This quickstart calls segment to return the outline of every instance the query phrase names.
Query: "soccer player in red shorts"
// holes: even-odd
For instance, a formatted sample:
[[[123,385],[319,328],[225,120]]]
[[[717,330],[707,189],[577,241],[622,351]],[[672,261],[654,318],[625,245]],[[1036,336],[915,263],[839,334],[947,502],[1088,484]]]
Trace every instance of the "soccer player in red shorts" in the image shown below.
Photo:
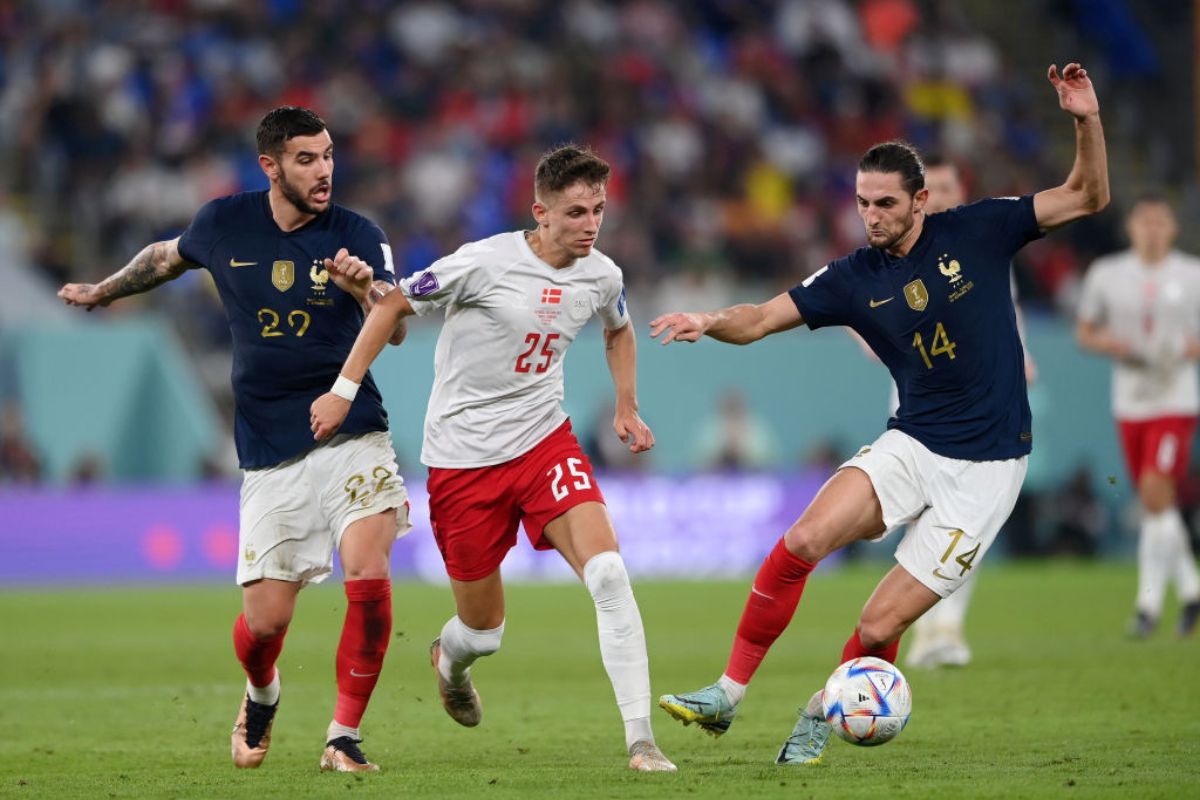
[[[452,583],[458,614],[448,621],[430,649],[444,706],[452,718],[468,728],[479,724],[483,707],[469,675],[473,662],[499,649],[505,617],[500,563],[515,542],[519,523],[536,549],[557,549],[585,583],[595,602],[602,658],[623,716],[630,768],[642,771],[675,771],[675,767],[656,746],[651,728],[648,661],[641,618],[600,490],[562,407],[564,353],[586,322],[597,313],[604,326],[607,357],[616,392],[615,432],[636,453],[651,449],[655,439],[637,413],[635,337],[627,310],[621,270],[594,246],[604,215],[609,166],[587,148],[567,144],[543,155],[535,172],[534,230],[505,233],[466,245],[405,280],[378,305],[380,312],[369,317],[332,390],[312,404],[312,432],[320,440],[337,430],[364,375],[397,323],[407,315],[445,309],[445,322],[435,352],[435,379],[426,416],[422,462],[429,466],[430,519]]]
[[[1176,485],[1187,471],[1200,401],[1196,360],[1200,358],[1200,260],[1171,248],[1178,230],[1174,213],[1164,198],[1147,194],[1133,204],[1126,223],[1132,248],[1097,260],[1088,271],[1081,297],[1076,334],[1081,346],[1114,359],[1112,404],[1128,466],[1144,511],[1140,525],[1138,554],[1139,580],[1132,634],[1140,638],[1151,635],[1162,612],[1167,585],[1173,581],[1183,607],[1177,629],[1182,636],[1192,634],[1200,613],[1200,579],[1184,522],[1177,506]]]

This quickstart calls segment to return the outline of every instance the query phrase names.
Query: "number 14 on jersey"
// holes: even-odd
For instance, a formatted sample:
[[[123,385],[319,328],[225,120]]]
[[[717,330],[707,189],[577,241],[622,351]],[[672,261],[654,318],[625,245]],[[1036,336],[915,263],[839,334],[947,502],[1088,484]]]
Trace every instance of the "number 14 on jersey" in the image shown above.
[[[942,322],[937,322],[930,349],[927,351],[920,331],[916,332],[912,344],[913,348],[918,350],[927,369],[933,369],[932,356],[947,355],[950,360],[954,360],[957,344],[949,339]]]

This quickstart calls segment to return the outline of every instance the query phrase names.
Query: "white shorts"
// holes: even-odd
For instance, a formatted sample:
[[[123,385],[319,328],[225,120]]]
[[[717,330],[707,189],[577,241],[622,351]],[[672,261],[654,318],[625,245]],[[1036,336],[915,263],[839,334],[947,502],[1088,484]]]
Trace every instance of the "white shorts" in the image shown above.
[[[346,528],[355,521],[393,508],[397,509],[397,538],[409,532],[408,499],[388,432],[373,432],[364,434],[336,436],[302,456],[271,468],[245,471],[240,504],[238,585],[265,578],[306,583],[323,581],[332,571],[333,554]]]
[[[906,524],[912,522],[896,551],[896,560],[906,571],[941,597],[946,597],[962,584],[986,553],[1015,505],[1027,468],[1027,457],[990,461],[968,461],[936,455],[906,433],[889,429],[878,439],[840,466],[862,469],[871,480],[882,509],[886,535]]]

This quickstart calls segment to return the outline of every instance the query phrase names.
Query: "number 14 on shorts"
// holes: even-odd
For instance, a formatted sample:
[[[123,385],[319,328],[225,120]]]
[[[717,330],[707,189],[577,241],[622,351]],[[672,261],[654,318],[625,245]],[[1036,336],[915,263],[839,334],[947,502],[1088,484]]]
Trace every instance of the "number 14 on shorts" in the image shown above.
[[[953,561],[957,563],[960,569],[958,577],[962,577],[973,566],[973,562],[978,555],[981,545],[977,542],[974,547],[955,555],[955,551],[965,534],[964,530],[956,529],[948,532],[951,541],[939,561],[942,566],[946,566],[948,561],[954,556]],[[950,580],[951,576],[943,574],[940,566],[933,570],[934,576],[945,580]]]
[[[587,490],[591,488],[591,482],[588,473],[581,468],[583,463],[581,459],[572,457],[567,459],[563,463],[557,464],[547,472],[547,476],[552,477],[551,488],[555,501],[560,501],[567,497],[572,488],[579,490]]]

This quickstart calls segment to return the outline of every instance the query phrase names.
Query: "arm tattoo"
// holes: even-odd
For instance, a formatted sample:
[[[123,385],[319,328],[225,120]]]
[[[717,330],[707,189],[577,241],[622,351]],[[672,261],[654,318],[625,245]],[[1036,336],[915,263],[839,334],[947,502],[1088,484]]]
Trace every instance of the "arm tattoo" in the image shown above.
[[[147,291],[165,282],[176,278],[193,265],[178,256],[174,262],[169,261],[169,242],[158,242],[147,246],[126,266],[102,282],[101,286],[108,298],[115,299]]]

